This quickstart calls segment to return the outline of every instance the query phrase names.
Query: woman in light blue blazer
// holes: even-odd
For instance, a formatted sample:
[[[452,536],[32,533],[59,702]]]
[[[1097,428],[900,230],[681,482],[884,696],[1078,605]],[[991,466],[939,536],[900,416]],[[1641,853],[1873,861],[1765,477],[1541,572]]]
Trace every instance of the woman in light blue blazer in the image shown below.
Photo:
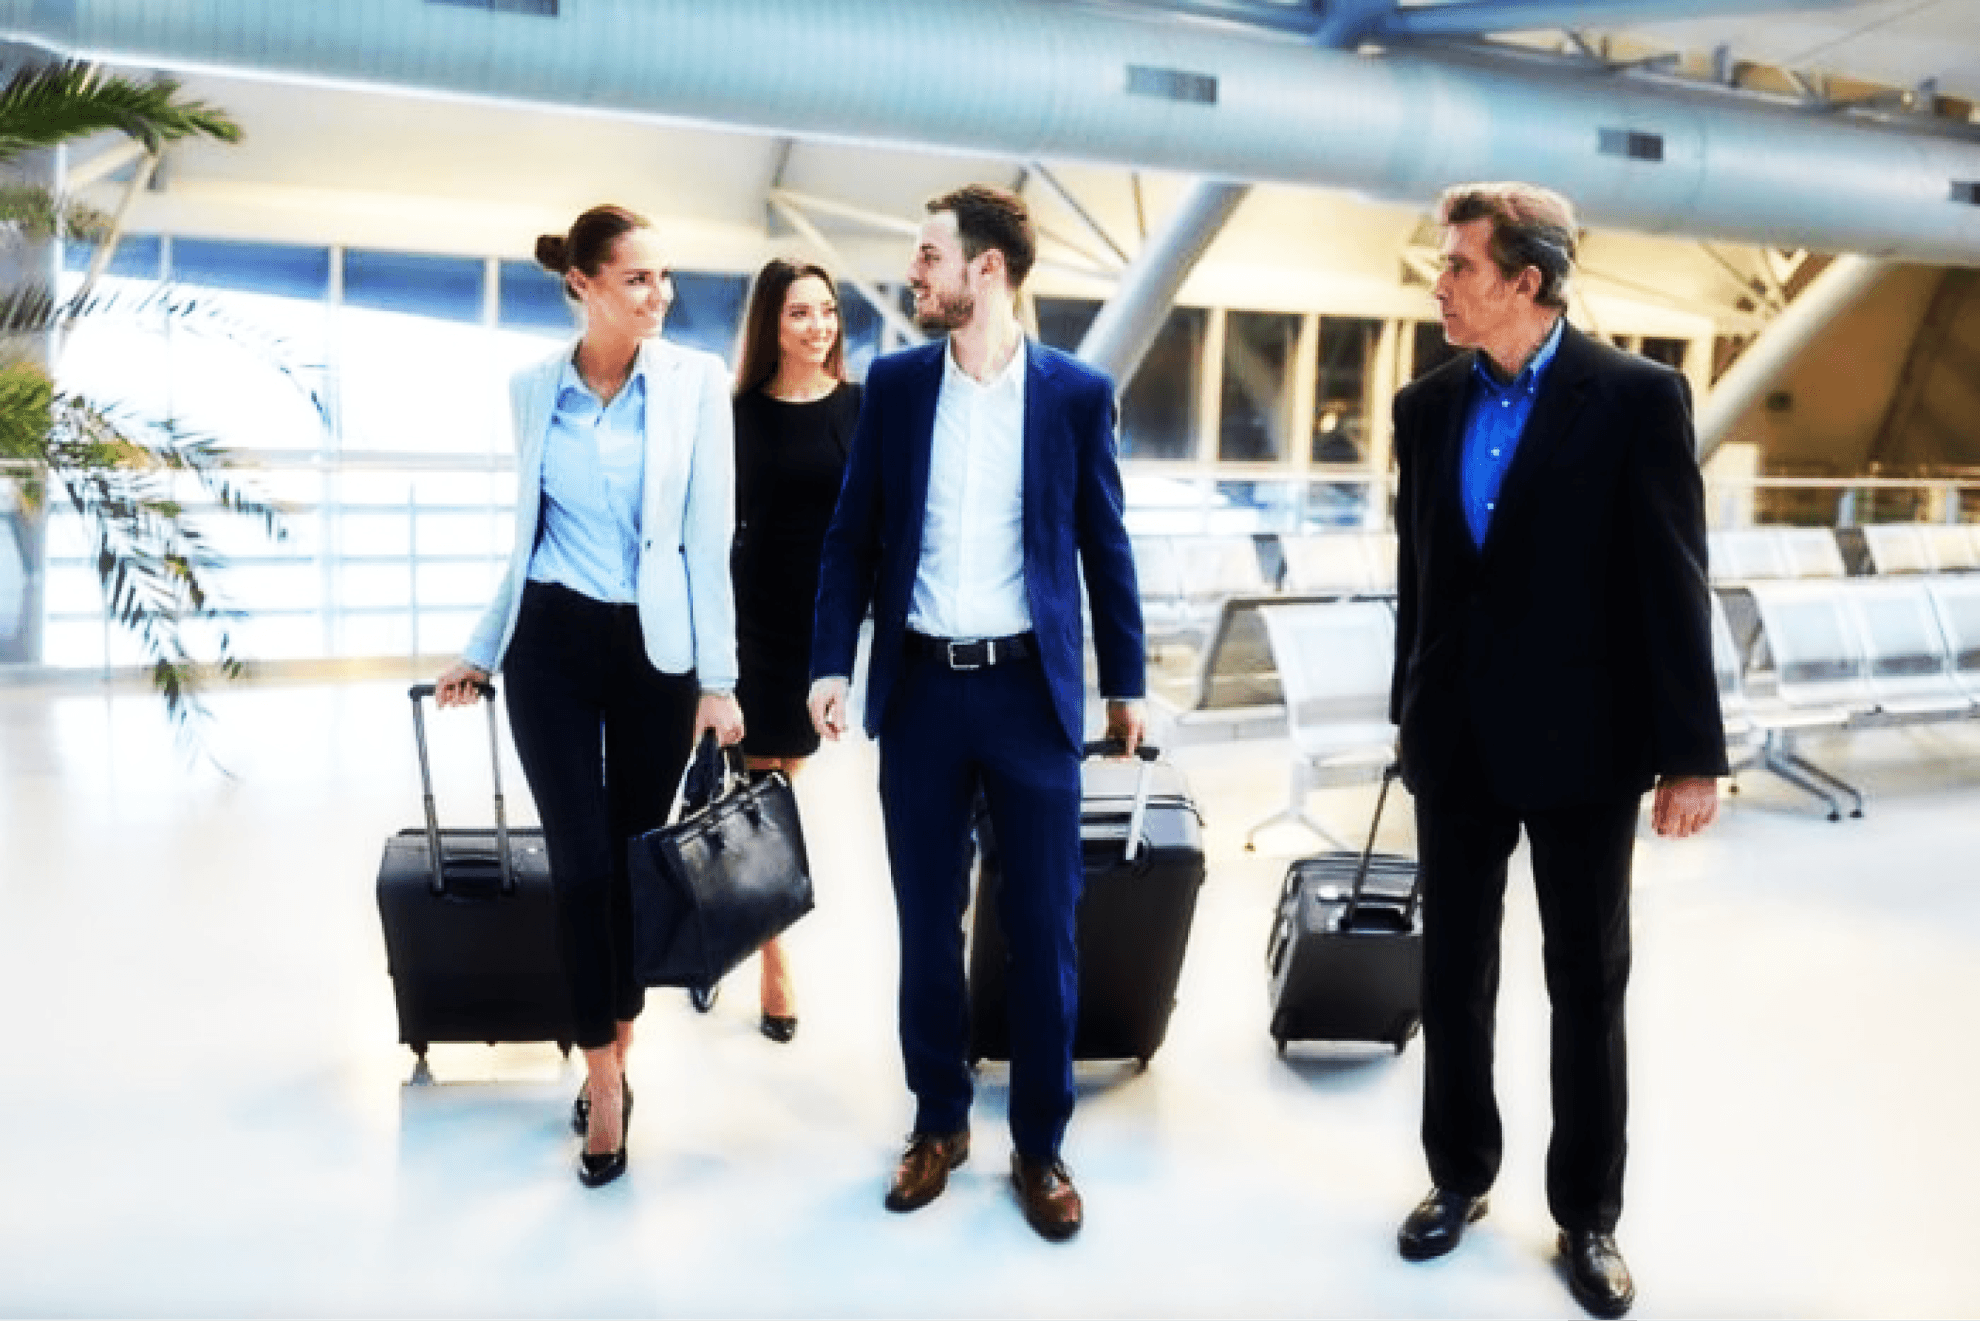
[[[436,681],[441,706],[473,704],[490,675],[503,671],[514,740],[544,828],[558,907],[562,955],[588,1075],[572,1120],[586,1139],[577,1172],[587,1187],[610,1182],[626,1169],[625,1129],[632,1102],[624,1065],[644,991],[632,978],[627,840],[664,823],[692,746],[709,729],[727,746],[742,737],[729,555],[734,511],[732,412],[722,360],[657,338],[674,291],[658,240],[645,219],[618,206],[599,206],[580,215],[566,235],[539,238],[536,259],[560,277],[585,321],[581,339],[515,376],[510,387],[519,480],[514,543],[506,573],[458,662]]]

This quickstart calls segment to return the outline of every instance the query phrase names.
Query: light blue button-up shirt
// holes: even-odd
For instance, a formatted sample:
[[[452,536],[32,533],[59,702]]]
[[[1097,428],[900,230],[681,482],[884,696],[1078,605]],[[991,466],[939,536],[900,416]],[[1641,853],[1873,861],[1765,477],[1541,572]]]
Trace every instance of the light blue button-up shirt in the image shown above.
[[[603,406],[569,360],[563,367],[543,455],[541,532],[527,572],[531,581],[559,584],[604,603],[635,604],[641,514],[646,386],[643,367],[639,365],[609,404]]]
[[[1474,359],[1474,379],[1460,458],[1460,493],[1467,524],[1475,546],[1483,546],[1505,477],[1533,407],[1541,380],[1561,341],[1565,320],[1562,316],[1520,373],[1510,383],[1499,380],[1481,350]]]

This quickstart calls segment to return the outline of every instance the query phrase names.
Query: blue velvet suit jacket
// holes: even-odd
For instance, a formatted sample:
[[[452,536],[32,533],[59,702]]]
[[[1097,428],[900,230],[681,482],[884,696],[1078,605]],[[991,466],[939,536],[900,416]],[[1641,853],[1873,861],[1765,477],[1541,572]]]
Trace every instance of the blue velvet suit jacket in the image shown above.
[[[1025,589],[1045,675],[1060,722],[1075,747],[1082,739],[1084,685],[1081,574],[1090,604],[1101,692],[1109,698],[1141,697],[1145,682],[1144,636],[1132,555],[1123,520],[1123,491],[1114,449],[1114,397],[1109,379],[1067,355],[1027,340],[1022,475],[1022,528]],[[866,690],[865,729],[877,736],[905,658],[904,639],[922,543],[936,410],[948,347],[945,339],[879,358],[870,370],[840,498],[824,545],[812,653],[812,677],[852,674],[859,625],[870,605],[876,626]]]

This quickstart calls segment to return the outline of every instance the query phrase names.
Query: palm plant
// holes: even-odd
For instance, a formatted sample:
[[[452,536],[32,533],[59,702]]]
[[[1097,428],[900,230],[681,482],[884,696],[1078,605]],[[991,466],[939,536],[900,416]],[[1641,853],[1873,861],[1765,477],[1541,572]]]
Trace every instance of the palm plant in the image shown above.
[[[244,667],[228,628],[237,615],[215,594],[215,577],[225,564],[177,494],[195,488],[204,502],[254,521],[277,540],[283,535],[278,510],[232,478],[219,442],[111,403],[66,392],[57,386],[37,348],[80,316],[101,314],[107,305],[86,290],[65,304],[51,290],[31,284],[0,292],[0,473],[11,473],[28,512],[39,515],[52,493],[80,515],[92,544],[92,561],[110,614],[142,647],[154,685],[180,735],[195,742],[207,711],[200,697],[196,643],[205,639],[218,672],[232,678]],[[180,98],[179,84],[166,78],[146,84],[105,74],[93,65],[68,62],[20,70],[0,90],[0,165],[31,152],[107,130],[121,131],[155,155],[167,142],[190,138],[237,142],[241,131],[220,109]],[[0,229],[11,242],[101,236],[102,217],[30,183],[0,185]],[[201,315],[197,301],[165,294],[147,299],[148,309],[182,317]],[[205,320],[239,339],[238,330],[209,315]],[[22,546],[22,562],[34,563],[33,546]]]

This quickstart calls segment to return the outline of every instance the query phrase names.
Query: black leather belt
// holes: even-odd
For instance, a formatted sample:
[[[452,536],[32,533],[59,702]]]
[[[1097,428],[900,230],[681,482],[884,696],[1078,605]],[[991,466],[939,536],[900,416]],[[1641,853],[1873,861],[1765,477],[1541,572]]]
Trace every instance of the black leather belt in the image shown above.
[[[1000,638],[969,640],[956,640],[932,637],[910,630],[906,634],[907,648],[910,654],[938,661],[954,671],[968,671],[1031,658],[1037,654],[1035,634],[1029,632]]]

